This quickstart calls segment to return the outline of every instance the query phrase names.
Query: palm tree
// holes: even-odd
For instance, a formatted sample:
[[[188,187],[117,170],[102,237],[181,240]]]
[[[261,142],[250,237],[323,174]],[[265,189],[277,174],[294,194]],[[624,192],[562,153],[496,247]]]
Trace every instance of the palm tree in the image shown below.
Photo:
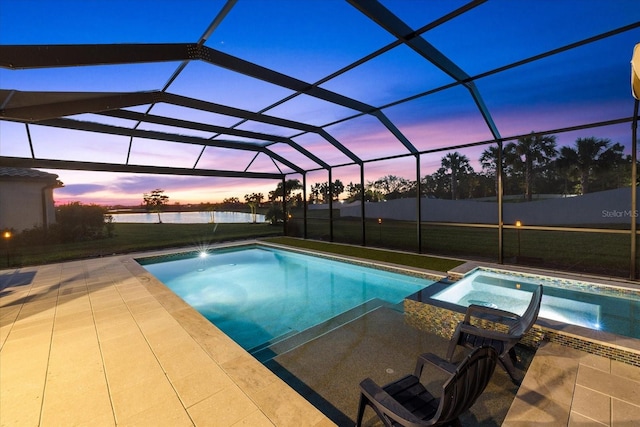
[[[442,158],[441,163],[442,168],[445,174],[450,177],[451,183],[451,195],[454,200],[458,198],[458,181],[467,174],[473,173],[473,169],[470,164],[469,159],[465,156],[457,152],[449,153]]]
[[[496,195],[498,194],[498,153],[499,155],[498,145],[493,145],[483,151],[480,158],[481,165],[487,176],[494,178],[495,186],[494,190]]]
[[[320,183],[316,183],[311,185],[310,190],[309,201],[315,204],[320,202],[322,192],[322,188]]]
[[[260,205],[264,196],[262,193],[251,193],[244,196],[245,201],[248,205],[250,207],[253,221],[253,223],[257,223],[257,214],[256,210]]]
[[[341,180],[337,179],[336,179],[332,185],[331,188],[331,196],[335,201],[339,200],[339,195],[344,192],[345,188],[345,187]]]
[[[505,157],[505,163],[510,164],[516,169],[523,169],[525,173],[525,196],[527,201],[531,201],[535,174],[537,170],[545,168],[557,154],[556,145],[556,137],[553,135],[537,135],[532,132],[530,135],[520,138],[516,144],[512,142],[506,145],[504,149]]]
[[[614,166],[622,160],[624,147],[618,143],[611,145],[611,140],[607,139],[591,137],[579,138],[575,141],[575,148],[566,146],[561,148],[560,156],[557,160],[557,164],[559,168],[567,170],[569,174],[578,176],[581,195],[589,192],[590,185],[589,184],[594,174],[599,171],[606,170]]]
[[[282,197],[286,197],[286,200],[289,201],[292,193],[294,191],[302,189],[302,185],[298,179],[288,179],[284,184],[284,192],[282,182],[279,182],[275,190],[269,192],[269,197],[271,201],[275,201]]]

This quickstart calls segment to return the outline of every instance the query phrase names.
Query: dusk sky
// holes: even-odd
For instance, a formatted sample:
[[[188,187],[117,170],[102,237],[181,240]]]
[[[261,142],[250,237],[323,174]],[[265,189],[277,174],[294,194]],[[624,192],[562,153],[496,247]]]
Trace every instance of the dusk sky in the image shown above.
[[[425,32],[421,36],[471,77],[628,25],[636,27],[611,37],[475,80],[476,86],[502,138],[628,117],[633,114],[629,64],[635,43],[640,43],[640,5],[637,0],[490,0]],[[347,2],[337,0],[238,0],[204,45],[312,84],[398,40]],[[0,44],[196,43],[226,3],[219,0],[91,0],[0,0]],[[379,108],[419,151],[494,139],[469,91],[459,85],[397,105],[393,103],[454,82],[452,78],[402,43],[382,55],[319,85],[323,88]],[[223,198],[273,190],[279,181],[53,170],[46,171],[57,174],[66,187],[54,191],[56,203],[141,204],[142,194],[161,187],[174,203],[220,202]],[[0,69],[0,89],[27,91],[121,92],[162,90],[181,62],[158,63],[17,70]],[[363,160],[408,153],[401,143],[377,118],[367,115],[341,122],[358,112],[306,95],[300,95],[264,112],[269,115],[322,127]],[[259,113],[293,91],[201,61],[190,61],[166,92]],[[211,147],[201,153],[201,146],[138,138],[132,140],[129,164],[279,173],[292,170],[262,155]],[[30,124],[29,129],[35,158],[114,163],[126,162],[130,138]],[[296,130],[225,116],[162,103],[153,106],[151,114],[219,125],[288,137],[332,166],[351,163],[347,157],[316,134],[301,134]],[[467,1],[413,0],[387,0],[379,2],[414,30],[420,28],[465,5]],[[0,120],[0,156],[32,157],[25,124]],[[557,134],[558,145],[571,145],[579,137],[608,138],[625,146],[630,154],[631,132],[629,123]],[[415,180],[415,159],[407,158],[365,164],[365,178],[368,182],[389,174]],[[247,142],[240,137],[142,123],[138,129]],[[280,142],[269,149],[306,169],[318,168],[315,163]],[[69,118],[133,128],[137,122],[89,113]],[[359,182],[359,168],[352,166],[333,169],[333,180]],[[447,150],[422,157],[422,175],[435,171]],[[475,170],[481,171],[477,159],[485,147],[457,150],[471,159]],[[309,173],[307,183],[327,181],[326,171]],[[149,104],[126,109],[146,113]]]

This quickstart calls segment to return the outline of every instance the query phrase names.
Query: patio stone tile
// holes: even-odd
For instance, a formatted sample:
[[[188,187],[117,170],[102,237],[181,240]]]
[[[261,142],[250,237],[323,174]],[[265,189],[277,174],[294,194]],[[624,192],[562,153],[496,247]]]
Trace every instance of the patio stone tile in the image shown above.
[[[611,374],[628,379],[639,383],[638,387],[640,387],[640,368],[624,363],[618,361],[612,360],[611,363]]]
[[[236,423],[231,426],[233,427],[273,427],[274,425],[261,411],[257,410],[241,420]]]
[[[151,311],[163,310],[163,308],[153,296],[146,296],[146,297],[133,300],[126,300],[126,303],[129,309],[134,315]]]
[[[234,385],[233,381],[218,366],[209,364],[210,365],[204,365],[194,372],[182,377],[176,378],[170,376],[170,380],[179,396],[185,407],[188,408],[225,389]]]
[[[16,321],[21,321],[28,318],[54,318],[57,302],[56,298],[50,298],[52,299],[36,302],[28,302],[23,305]]]
[[[129,358],[123,357],[116,359],[105,360],[105,370],[108,383],[112,393],[117,393],[124,389],[130,388],[153,378],[166,380],[166,376],[156,360],[147,356],[133,354]]]
[[[139,330],[129,329],[127,332],[113,338],[100,340],[103,359],[109,374],[120,371],[144,369],[145,368],[159,368],[158,362],[155,356],[151,351],[147,342]]]
[[[161,306],[157,306],[156,309],[138,312],[132,312],[136,322],[145,333],[150,334],[155,331],[162,330],[169,328],[178,328],[183,331],[183,330],[173,316],[169,313]]]
[[[8,337],[10,332],[12,328],[12,324],[7,324],[9,325],[0,326],[0,352],[5,342]]]
[[[119,280],[114,284],[119,293],[123,296],[123,298],[132,300],[146,297],[150,296],[149,292],[144,285],[140,283],[140,281],[135,278],[128,278],[124,280]]]
[[[601,427],[610,426],[610,424],[604,424],[594,420],[586,417],[578,413],[571,412],[569,421],[567,425],[569,427]],[[532,423],[531,426],[536,425]]]
[[[119,309],[129,311],[126,305],[119,295],[116,297],[109,297],[108,299],[103,297],[96,297],[92,294],[89,294],[91,305],[92,310],[94,314],[99,313],[103,311],[110,310],[115,310]]]
[[[538,350],[528,369],[526,376],[503,423],[504,427],[536,426],[548,423],[552,425],[564,425],[568,423],[575,381],[578,369],[575,358],[579,353],[558,345],[547,343]]]
[[[607,374],[601,371],[585,366],[580,366],[577,379],[576,384],[604,393],[621,400],[631,402],[640,402],[640,387],[638,382],[625,378]]]
[[[244,390],[251,395],[273,384],[278,378],[274,376],[272,372],[250,355],[247,354],[223,363],[222,367],[235,382]]]
[[[78,314],[83,313],[91,313],[92,309],[88,295],[85,291],[84,293],[80,293],[69,296],[70,295],[65,296],[61,295],[58,300],[56,308],[56,316],[61,316]]]
[[[319,423],[314,424],[314,427],[334,427],[337,425],[331,421],[331,420],[327,418],[323,418],[323,419],[318,422]]]
[[[29,303],[56,302],[60,292],[60,286],[56,284],[54,285],[49,285],[40,287],[32,286],[32,287],[27,298],[25,298],[25,303]]]
[[[168,405],[165,401],[155,406],[146,408],[138,412],[127,418],[122,419],[118,419],[118,427],[137,427],[142,426],[165,427],[186,427],[194,425],[188,414],[181,405],[173,403]]]
[[[51,332],[53,325],[53,317],[43,316],[45,317],[29,318],[31,317],[24,318],[21,320],[16,320],[12,325],[12,331],[20,331],[24,329],[28,329],[36,333],[40,330],[41,332],[47,331]]]
[[[93,315],[91,311],[83,311],[73,314],[57,315],[53,327],[55,333],[61,333],[89,327],[95,330],[95,326],[93,322]]]
[[[94,331],[87,329],[86,330],[67,334],[63,336],[57,335],[53,337],[49,358],[48,370],[50,374],[58,371],[63,376],[70,376],[72,377],[86,369],[90,369],[91,366],[97,366],[96,371],[103,376],[103,364],[98,341]]]
[[[604,424],[608,424],[611,418],[611,396],[577,385],[575,389],[571,409],[572,413],[577,413]]]
[[[323,414],[281,380],[278,379],[271,385],[251,395],[252,400],[256,402],[262,410],[276,425],[286,427],[296,427],[313,426],[320,422],[324,416]]]
[[[186,353],[192,351],[200,352],[206,354],[202,348],[183,330],[178,326],[171,326],[144,335],[145,336],[157,358],[168,358],[172,357],[177,353]]]
[[[28,328],[14,329],[11,330],[6,340],[2,350],[4,352],[8,352],[7,347],[11,343],[16,343],[23,348],[20,350],[31,351],[36,351],[36,349],[43,348],[48,352],[49,344],[52,335],[53,323],[48,328],[44,325],[40,325]]]
[[[224,389],[202,401],[188,408],[189,414],[197,426],[218,426],[220,427],[231,426],[246,418],[247,414],[251,414],[259,409],[235,384]]]
[[[149,409],[154,409],[162,414],[157,419],[170,419],[174,417],[176,412],[180,412],[184,413],[184,409],[178,397],[166,377],[162,374],[161,370],[147,372],[147,375],[138,382],[130,384],[125,387],[120,386],[117,390],[111,389],[111,393],[112,401],[117,423],[126,422],[141,412],[148,412]],[[112,381],[109,377],[109,383],[111,387]]]
[[[186,342],[184,343],[180,342],[173,350],[172,352],[168,352],[161,355],[157,355],[159,362],[165,372],[172,378],[180,378],[200,371],[202,366],[211,364],[212,360],[198,345],[191,340],[191,343]],[[216,369],[215,371],[224,375],[224,371]]]
[[[79,294],[86,294],[87,290],[86,285],[83,280],[81,283],[75,283],[71,285],[63,284],[59,292],[60,296],[66,297],[71,300]],[[53,295],[55,290],[55,288],[49,292]],[[41,297],[44,298],[46,294],[41,294]]]
[[[41,402],[42,402],[42,391],[44,387],[44,382],[38,387],[33,387],[29,384],[25,384],[11,388],[1,383],[3,392],[0,395],[0,406],[2,409],[2,413],[0,417],[3,425],[25,427],[35,427],[39,426]]]
[[[29,426],[37,426],[39,420],[46,375],[49,348],[48,343],[36,342],[28,347],[21,346],[27,339],[15,341],[9,340],[0,353],[0,402],[2,425]]]
[[[612,401],[612,411],[611,426],[620,427],[633,427],[638,426],[640,419],[640,403],[637,399],[633,404],[614,398]]]
[[[18,306],[22,304],[25,297],[29,296],[29,287],[15,288],[10,287],[2,290],[0,296],[1,294],[2,300],[0,306],[3,310],[11,306]]]
[[[247,354],[245,350],[208,321],[201,315],[191,308],[187,308],[171,313],[180,323],[185,330],[192,336],[198,336],[198,342],[217,363],[221,365],[228,361]]]
[[[96,329],[101,333],[106,333],[112,329],[120,329],[123,331],[131,330],[132,331],[139,331],[139,328],[134,318],[126,306],[122,305],[123,306],[102,310],[100,310],[93,313]]]
[[[103,373],[101,364],[85,365],[77,365],[67,367],[72,370],[73,374],[69,375],[67,368],[58,375],[50,371],[47,380],[42,411],[42,424],[66,426],[71,425],[100,425],[92,423],[100,420],[110,424],[115,424],[107,384]]]
[[[121,300],[120,304],[115,304],[109,307],[104,307],[94,308],[93,315],[97,326],[103,326],[106,328],[117,323],[125,323],[133,320],[132,316],[125,304]]]
[[[607,358],[589,353],[585,353],[580,356],[579,362],[581,366],[582,365],[587,366],[601,371],[607,373],[611,373],[611,360]]]

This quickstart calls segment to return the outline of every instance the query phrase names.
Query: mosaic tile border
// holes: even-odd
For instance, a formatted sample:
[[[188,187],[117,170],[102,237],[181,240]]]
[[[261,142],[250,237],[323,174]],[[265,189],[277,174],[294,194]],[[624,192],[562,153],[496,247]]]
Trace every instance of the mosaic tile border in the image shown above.
[[[444,278],[445,274],[440,275],[428,273],[392,265],[380,264],[373,261],[360,260],[353,258],[349,258],[338,255],[306,250],[282,245],[260,242],[252,242],[240,244],[217,247],[209,249],[209,253],[240,249],[251,247],[259,247],[276,249],[321,258],[389,272],[406,275],[436,282]],[[142,265],[169,260],[183,259],[195,256],[201,252],[200,250],[189,250],[186,251],[135,258],[135,261]]]
[[[537,348],[542,341],[547,341],[607,358],[638,367],[640,367],[640,352],[630,350],[614,346],[610,346],[584,337],[579,337],[562,333],[552,329],[535,325],[523,338],[520,343],[530,347]],[[457,324],[465,318],[463,313],[423,302],[408,299],[404,299],[404,305],[405,319],[408,324],[420,330],[438,335],[448,340],[452,337]],[[485,321],[480,323],[488,327],[493,326],[491,322]]]
[[[545,286],[549,286],[566,289],[578,289],[583,292],[608,296],[618,297],[622,296],[640,301],[640,290],[619,286],[591,282],[572,279],[561,278],[514,271],[481,266],[474,269],[465,274],[455,278],[452,280],[458,280],[476,271],[484,271],[532,280],[541,280]]]
[[[155,263],[163,261],[184,259],[196,256],[203,251],[196,249],[182,250],[176,249],[175,251],[154,255],[134,257],[133,259],[139,264],[143,265]],[[219,246],[209,249],[208,252],[218,252],[238,249],[244,247],[256,246],[256,243],[240,243],[242,244]]]

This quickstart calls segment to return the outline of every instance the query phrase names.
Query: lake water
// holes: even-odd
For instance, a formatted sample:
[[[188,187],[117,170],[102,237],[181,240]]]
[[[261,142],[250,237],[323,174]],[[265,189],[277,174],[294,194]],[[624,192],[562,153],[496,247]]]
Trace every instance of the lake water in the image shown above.
[[[200,212],[161,212],[160,216],[163,223],[179,223],[183,224],[194,223],[249,223],[253,222],[253,216],[249,213],[238,212],[216,211],[212,212],[208,211]],[[113,215],[115,223],[158,223],[158,213],[118,213]],[[256,218],[256,222],[260,223],[265,222],[265,216],[257,213]]]

